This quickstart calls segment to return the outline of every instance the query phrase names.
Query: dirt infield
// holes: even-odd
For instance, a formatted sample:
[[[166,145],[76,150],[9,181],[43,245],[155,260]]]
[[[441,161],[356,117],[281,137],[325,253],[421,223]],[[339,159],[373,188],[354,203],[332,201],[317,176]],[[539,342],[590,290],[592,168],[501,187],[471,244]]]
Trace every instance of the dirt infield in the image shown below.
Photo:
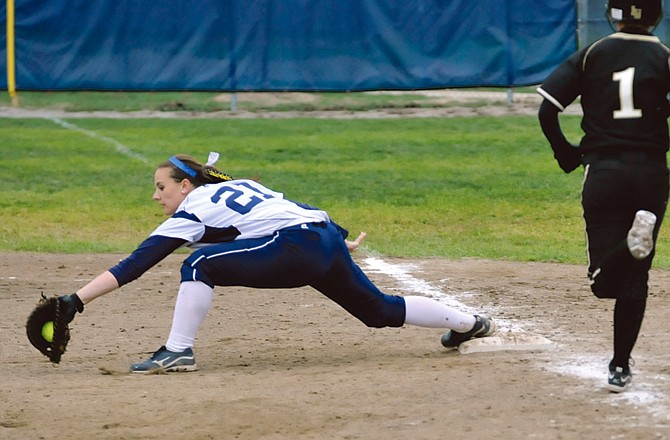
[[[651,276],[652,293],[642,333],[634,354],[637,361],[633,388],[620,396],[605,391],[605,366],[611,353],[611,303],[591,297],[581,266],[472,260],[452,261],[437,259],[397,260],[359,252],[355,259],[386,292],[431,295],[470,310],[482,311],[497,319],[502,331],[533,332],[551,339],[557,346],[552,350],[464,354],[440,347],[440,331],[410,327],[398,329],[368,329],[310,288],[287,290],[216,289],[214,304],[196,343],[198,372],[142,376],[126,373],[129,364],[144,358],[163,343],[169,330],[182,255],[173,255],[137,281],[88,305],[72,324],[72,342],[60,365],[54,366],[28,344],[23,323],[41,293],[69,293],[123,257],[119,255],[63,255],[24,253],[0,253],[0,349],[5,366],[0,383],[0,439],[383,439],[388,440],[462,438],[509,439],[670,439],[670,337],[666,332],[670,272],[654,270]]]

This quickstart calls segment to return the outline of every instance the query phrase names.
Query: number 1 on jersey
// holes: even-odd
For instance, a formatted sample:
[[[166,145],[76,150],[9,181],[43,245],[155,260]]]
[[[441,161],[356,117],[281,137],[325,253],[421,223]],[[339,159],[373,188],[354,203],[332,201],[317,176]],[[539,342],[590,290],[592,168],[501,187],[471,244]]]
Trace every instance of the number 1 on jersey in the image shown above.
[[[613,119],[632,119],[642,117],[642,110],[634,108],[633,87],[635,71],[635,67],[630,67],[625,70],[613,73],[612,77],[614,82],[619,82],[619,91],[620,109],[613,112]]]

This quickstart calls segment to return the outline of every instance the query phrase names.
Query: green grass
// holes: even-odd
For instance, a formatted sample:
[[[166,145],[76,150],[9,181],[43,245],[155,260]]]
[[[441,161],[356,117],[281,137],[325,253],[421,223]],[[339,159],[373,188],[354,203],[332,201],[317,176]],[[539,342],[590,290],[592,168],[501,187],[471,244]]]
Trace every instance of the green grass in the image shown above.
[[[186,120],[134,119],[72,119],[68,121],[99,136],[94,138],[44,119],[0,119],[0,175],[5,188],[0,203],[0,250],[63,252],[129,252],[164,219],[159,206],[152,202],[154,166],[174,153],[189,153],[204,161],[210,149],[222,153],[221,168],[237,177],[252,177],[293,199],[326,209],[332,218],[355,234],[364,229],[368,234],[365,247],[386,256],[467,258],[472,257],[525,261],[585,263],[583,228],[580,203],[581,173],[564,174],[558,167],[534,117],[508,117],[387,119],[381,120],[273,119],[208,119]],[[670,268],[670,230],[663,229],[654,266]],[[578,117],[564,117],[564,128],[572,140],[579,137]],[[104,137],[112,139],[145,158],[146,162],[123,154]]]

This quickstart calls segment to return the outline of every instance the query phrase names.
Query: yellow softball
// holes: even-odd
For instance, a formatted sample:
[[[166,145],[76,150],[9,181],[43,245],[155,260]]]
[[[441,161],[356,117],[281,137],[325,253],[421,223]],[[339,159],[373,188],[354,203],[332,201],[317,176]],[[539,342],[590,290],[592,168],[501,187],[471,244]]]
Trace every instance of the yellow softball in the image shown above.
[[[48,342],[52,342],[53,340],[54,328],[54,323],[53,321],[49,321],[45,323],[44,323],[41,330],[41,334],[43,338],[44,339]]]

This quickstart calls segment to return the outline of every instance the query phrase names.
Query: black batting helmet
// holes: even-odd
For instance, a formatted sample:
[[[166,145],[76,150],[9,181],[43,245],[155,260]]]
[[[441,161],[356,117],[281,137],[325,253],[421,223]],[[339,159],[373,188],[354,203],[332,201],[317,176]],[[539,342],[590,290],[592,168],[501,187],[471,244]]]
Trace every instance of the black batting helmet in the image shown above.
[[[611,23],[621,22],[625,24],[634,24],[642,27],[653,28],[657,26],[663,15],[663,0],[609,0],[607,4],[607,15]]]

